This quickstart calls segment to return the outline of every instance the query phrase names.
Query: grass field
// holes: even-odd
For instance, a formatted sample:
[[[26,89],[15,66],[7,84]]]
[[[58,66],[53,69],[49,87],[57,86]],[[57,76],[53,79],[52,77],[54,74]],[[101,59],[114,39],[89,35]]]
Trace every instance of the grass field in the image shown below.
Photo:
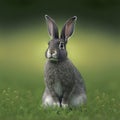
[[[94,29],[76,29],[74,36],[70,40],[67,47],[68,51],[69,57],[80,71],[85,80],[87,91],[87,95],[88,99],[86,105],[76,109],[72,109],[52,108],[45,109],[41,107],[41,100],[42,94],[44,90],[43,72],[45,60],[44,53],[47,47],[47,42],[49,39],[46,29],[43,29],[39,27],[35,27],[26,29],[20,29],[8,31],[4,31],[0,38],[0,120],[62,120],[60,119],[67,120],[118,120],[120,115],[120,61],[120,36],[118,35],[110,34],[103,31],[97,31]]]

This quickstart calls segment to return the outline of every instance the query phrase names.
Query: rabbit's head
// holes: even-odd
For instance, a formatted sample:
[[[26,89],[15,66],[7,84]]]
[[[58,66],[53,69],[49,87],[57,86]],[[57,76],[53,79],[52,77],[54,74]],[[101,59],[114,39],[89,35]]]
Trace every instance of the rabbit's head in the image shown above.
[[[52,39],[49,41],[48,46],[48,47],[45,54],[46,58],[47,58],[52,61],[62,61],[66,59],[67,57],[66,45],[69,37],[72,35],[74,28],[75,22],[77,18],[76,16],[72,17],[73,18],[68,19],[63,27],[62,32],[61,30],[60,38],[59,36],[58,29],[56,24],[54,20],[47,15],[45,15],[46,22],[48,27],[48,31],[50,36]]]

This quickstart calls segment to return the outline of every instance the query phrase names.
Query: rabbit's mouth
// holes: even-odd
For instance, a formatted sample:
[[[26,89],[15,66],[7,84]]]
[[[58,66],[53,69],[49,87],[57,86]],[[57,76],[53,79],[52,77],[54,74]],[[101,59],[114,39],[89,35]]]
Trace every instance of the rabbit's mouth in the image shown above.
[[[48,59],[51,61],[53,61],[57,62],[59,60],[56,58],[52,57]]]

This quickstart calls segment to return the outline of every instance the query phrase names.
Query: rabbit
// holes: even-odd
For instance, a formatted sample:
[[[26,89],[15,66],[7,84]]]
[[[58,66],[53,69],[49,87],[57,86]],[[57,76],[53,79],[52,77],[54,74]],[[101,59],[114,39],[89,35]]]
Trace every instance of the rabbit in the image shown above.
[[[68,41],[68,39],[72,34],[74,30],[75,22],[77,19],[77,17],[75,16],[67,20],[61,32],[60,37],[59,36],[58,30],[57,26],[55,22],[52,18],[47,15],[45,15],[45,17],[48,29],[49,34],[52,39],[49,41],[47,51],[46,49],[45,55],[47,59],[45,66],[44,73],[45,87],[46,85],[45,90],[42,97],[42,105],[45,106],[49,106],[68,107],[75,107],[80,106],[86,103],[87,98],[86,94],[86,90],[85,86],[84,81],[81,75],[77,69],[72,63],[67,56],[66,45]]]

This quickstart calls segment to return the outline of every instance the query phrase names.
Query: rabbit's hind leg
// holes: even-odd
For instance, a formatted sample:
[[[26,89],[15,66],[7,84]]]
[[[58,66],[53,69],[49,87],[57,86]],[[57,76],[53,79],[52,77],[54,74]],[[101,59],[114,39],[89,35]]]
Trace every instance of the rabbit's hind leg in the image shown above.
[[[87,98],[85,93],[81,93],[83,94],[75,95],[73,95],[69,98],[71,98],[69,102],[69,106],[73,107],[77,107],[81,106],[81,105],[86,103],[86,100]]]
[[[42,100],[43,107],[44,105],[45,107],[48,106],[60,106],[60,103],[58,102],[56,103],[52,97],[48,89],[46,88],[43,95]]]

